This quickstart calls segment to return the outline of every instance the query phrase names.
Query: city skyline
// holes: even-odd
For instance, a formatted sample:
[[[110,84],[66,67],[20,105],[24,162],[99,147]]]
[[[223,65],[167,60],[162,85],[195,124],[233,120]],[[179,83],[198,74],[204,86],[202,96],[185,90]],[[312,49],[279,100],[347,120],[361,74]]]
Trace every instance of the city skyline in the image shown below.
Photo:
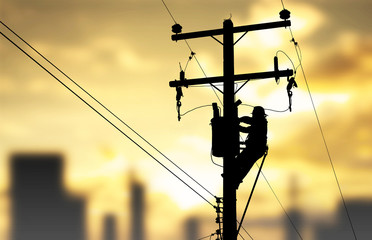
[[[133,171],[128,172],[128,178],[130,186],[130,204],[122,210],[129,209],[129,218],[123,222],[119,220],[120,213],[104,215],[100,223],[101,232],[97,231],[92,235],[88,229],[98,227],[86,223],[90,215],[82,212],[89,212],[89,202],[85,201],[84,205],[81,197],[77,198],[66,191],[63,181],[64,160],[59,153],[27,153],[23,152],[13,154],[10,160],[11,166],[11,186],[10,197],[12,209],[10,229],[5,229],[1,236],[9,235],[12,240],[35,239],[39,240],[53,238],[85,240],[95,239],[110,240],[128,239],[137,240],[152,239],[145,237],[148,230],[146,223],[150,217],[146,209],[148,205],[145,190],[146,186],[142,185]],[[343,204],[339,202],[337,208],[328,217],[315,221],[308,216],[299,202],[300,193],[297,184],[298,176],[292,176],[289,183],[290,187],[289,193],[291,201],[287,209],[279,218],[261,217],[247,221],[245,225],[244,231],[254,232],[260,229],[272,228],[276,238],[286,240],[297,239],[300,235],[306,239],[314,239],[319,240],[333,238],[337,236],[349,239],[352,233]],[[372,231],[368,228],[369,218],[372,208],[371,200],[355,199],[345,199],[354,223],[357,235],[363,238],[372,235]],[[193,214],[182,220],[183,228],[178,234],[178,238],[183,235],[186,239],[196,239],[203,238],[200,229],[210,228],[218,230],[218,224],[211,215],[196,210]],[[127,227],[129,232],[123,231]],[[267,236],[274,236],[272,232]],[[216,232],[210,234],[215,236]],[[75,210],[68,210],[69,207]]]
[[[180,63],[188,79],[205,77],[194,58],[188,63],[190,50],[183,41],[171,42],[171,27],[174,23],[161,1],[101,0],[88,1],[0,0],[0,20],[8,25],[164,153],[215,195],[222,196],[221,168],[212,163],[210,154],[211,142],[210,120],[213,114],[211,107],[199,108],[177,120],[175,90],[168,86],[169,81],[179,78]],[[72,193],[89,197],[92,220],[88,224],[99,225],[98,219],[107,214],[123,212],[122,202],[128,202],[128,172],[134,170],[145,184],[148,192],[148,215],[151,220],[161,214],[161,220],[147,222],[150,237],[172,236],[164,226],[180,221],[196,209],[214,216],[214,211],[208,204],[99,117],[2,37],[0,41],[0,53],[2,60],[0,66],[0,191],[5,194],[9,188],[9,175],[7,161],[10,154],[19,150],[29,152],[61,152],[66,160],[65,186]],[[371,199],[372,146],[371,79],[372,46],[369,9],[372,9],[371,1],[304,1],[289,0],[282,3],[291,11],[292,31],[300,47],[303,65],[341,188],[346,199]],[[268,136],[269,152],[263,172],[286,208],[290,205],[289,182],[293,174],[299,175],[298,186],[301,190],[298,201],[306,216],[313,221],[332,216],[340,201],[337,185],[316,120],[300,67],[295,77],[299,87],[293,90],[292,112],[279,113],[268,111],[269,132]],[[221,28],[224,19],[231,18],[235,26],[279,20],[279,13],[283,7],[281,1],[178,1],[164,1],[185,32]],[[285,52],[297,67],[298,61],[288,28],[258,34],[249,33],[236,44],[235,57],[236,73],[273,70],[273,56],[278,55],[280,69],[292,68],[292,64],[281,51]],[[237,96],[244,104],[261,105],[268,109],[283,110],[288,107],[285,78],[277,85],[273,78],[266,81],[250,81]],[[222,75],[222,47],[214,39],[188,41],[207,76]],[[260,177],[247,221],[259,218],[278,218],[283,214],[265,180]],[[181,109],[182,113],[199,106],[220,102],[211,88],[185,88]],[[188,179],[165,159],[119,122],[110,117],[126,133],[184,179]],[[238,192],[239,214],[246,200],[257,169],[254,168]],[[26,49],[32,52],[2,25],[0,30]],[[188,180],[208,201],[215,202],[214,197]],[[239,116],[250,115],[252,110],[249,106],[240,106]],[[71,86],[69,81],[52,68],[47,68]],[[119,224],[128,216],[119,216]],[[214,158],[215,163],[220,164],[222,159]]]

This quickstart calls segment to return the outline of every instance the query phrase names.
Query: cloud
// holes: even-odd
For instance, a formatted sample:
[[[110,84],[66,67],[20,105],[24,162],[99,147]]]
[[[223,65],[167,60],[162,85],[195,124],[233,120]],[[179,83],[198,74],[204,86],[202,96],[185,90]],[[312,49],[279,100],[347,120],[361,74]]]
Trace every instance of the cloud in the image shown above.
[[[372,113],[364,111],[364,108],[372,104],[365,104],[363,108],[357,105],[358,99],[353,98],[342,104],[337,104],[332,102],[321,104],[317,108],[323,131],[332,159],[339,164],[340,168],[362,168],[371,165],[372,157],[372,152],[368,150],[372,143],[372,138],[368,133],[372,132]],[[289,133],[285,139],[281,140],[274,145],[282,149],[277,153],[282,152],[277,156],[284,159],[286,158],[297,157],[314,164],[323,165],[328,157],[314,115],[310,114],[303,113],[287,117],[291,119],[289,123],[294,121],[298,123],[296,128],[288,128]],[[279,151],[275,146],[274,152]],[[279,135],[275,137],[281,137],[284,134]]]
[[[166,151],[183,168],[214,193],[219,192],[222,185],[221,170],[210,162],[210,127],[211,109],[195,112],[177,123],[175,105],[175,90],[168,87],[168,82],[178,77],[178,62],[185,63],[190,53],[184,42],[175,43],[170,40],[172,21],[161,2],[148,0],[139,1],[99,0],[64,1],[50,0],[3,0],[2,19],[77,81],[111,108],[129,124],[162,150]],[[372,140],[370,134],[372,130],[370,69],[372,52],[369,15],[370,1],[293,1],[287,0],[284,4],[292,12],[293,30],[302,50],[304,67],[311,87],[326,138],[337,170],[349,186],[365,183],[362,178],[370,173]],[[180,208],[173,201],[186,208],[193,204],[205,203],[190,190],[186,188],[165,170],[126,140],[114,130],[58,85],[53,82],[49,86],[49,76],[40,71],[13,47],[7,43],[0,45],[1,55],[7,60],[2,62],[0,93],[2,108],[2,125],[3,139],[8,145],[25,146],[37,141],[42,148],[45,142],[64,148],[75,162],[70,171],[86,175],[93,169],[98,169],[96,175],[108,175],[112,172],[120,172],[128,161],[139,168],[154,191],[166,192],[173,199],[164,201],[162,197],[151,199],[152,203],[162,200],[164,204],[160,209],[175,217]],[[334,191],[329,191],[329,163],[300,72],[297,73],[299,89],[294,89],[292,113],[279,114],[269,113],[270,151],[265,170],[277,189],[286,189],[283,178],[292,171],[299,171],[307,181],[304,188],[310,190],[309,194],[319,195],[318,204],[327,205]],[[262,21],[279,20],[278,14],[281,9],[280,1],[199,1],[166,1],[176,19],[184,27],[184,31],[195,31],[222,27],[223,20],[232,16],[235,25],[255,24]],[[259,35],[250,33],[236,45],[236,71],[246,72],[265,71],[273,68],[272,59],[278,49],[285,51],[295,62],[296,57],[288,30],[279,29],[283,34],[276,32]],[[267,84],[248,83],[238,97],[247,102],[254,101],[265,106],[282,110],[289,106],[285,90],[286,79],[278,87],[271,78]],[[222,70],[222,47],[211,38],[188,41],[208,74],[219,75]],[[188,88],[184,93],[182,111],[217,100],[210,88]],[[96,148],[103,142],[125,156],[126,161],[103,162]],[[195,62],[191,62],[188,68],[188,76],[203,76]],[[280,68],[292,67],[283,56],[279,55]],[[251,108],[240,108],[242,114],[251,112]],[[165,226],[163,221],[154,221],[154,229],[158,224]],[[159,216],[159,211],[152,208],[154,217]],[[267,196],[258,190],[260,200]],[[358,191],[369,190],[363,186]],[[39,140],[33,137],[37,132]],[[266,204],[261,205],[269,211]]]
[[[369,76],[371,75],[370,64],[372,61],[372,51],[371,36],[364,36],[364,37],[346,33],[340,35],[339,39],[331,44],[330,44],[329,49],[327,54],[319,54],[313,56],[312,64],[310,64],[309,73],[318,84],[329,85],[333,85],[337,88],[339,84],[345,85],[355,81],[355,84],[370,82]],[[324,81],[325,78],[329,81]]]

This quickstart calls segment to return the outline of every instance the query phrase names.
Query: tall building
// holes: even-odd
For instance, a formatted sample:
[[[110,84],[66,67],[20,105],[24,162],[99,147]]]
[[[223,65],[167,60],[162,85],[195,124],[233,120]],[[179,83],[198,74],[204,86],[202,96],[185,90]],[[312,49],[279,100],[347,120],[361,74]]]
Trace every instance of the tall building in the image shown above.
[[[301,211],[299,207],[298,199],[299,193],[298,183],[298,179],[296,175],[292,175],[290,179],[290,186],[289,190],[290,190],[289,194],[291,203],[291,205],[287,213],[290,220],[286,218],[285,221],[286,225],[285,226],[285,239],[288,240],[299,240],[300,238],[299,234],[302,235],[303,229],[304,220]]]
[[[116,224],[116,220],[114,215],[107,215],[104,219],[104,236],[103,240],[115,240],[117,239]]]
[[[354,229],[357,239],[372,239],[372,230],[371,226],[372,216],[372,199],[367,200],[357,199],[356,200],[348,201],[346,203],[348,210]],[[355,238],[347,215],[346,214],[344,206],[341,202],[338,207],[336,212],[334,221],[328,225],[324,224],[317,226],[317,229],[315,231],[315,239],[320,240],[332,239],[345,240],[353,239]]]
[[[85,240],[85,228],[84,201],[67,195],[63,188],[63,160],[61,155],[57,154],[14,154],[11,158],[11,187],[12,209],[12,230],[11,235],[13,240],[81,240]]]
[[[188,240],[195,240],[200,238],[199,231],[199,222],[197,218],[193,217],[189,218],[188,218],[185,223],[186,237],[185,239]]]
[[[132,179],[130,189],[131,187],[131,240],[144,240],[145,238],[145,228],[144,223],[145,209],[145,202],[144,189],[143,185],[136,181]]]

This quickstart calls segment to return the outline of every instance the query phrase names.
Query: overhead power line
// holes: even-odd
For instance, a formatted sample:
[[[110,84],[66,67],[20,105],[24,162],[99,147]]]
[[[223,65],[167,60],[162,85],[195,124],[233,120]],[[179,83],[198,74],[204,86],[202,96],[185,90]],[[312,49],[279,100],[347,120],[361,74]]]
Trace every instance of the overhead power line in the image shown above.
[[[16,36],[23,42],[33,50],[46,61],[50,64],[68,79],[76,86],[80,89],[90,97],[113,116],[128,128],[139,137],[155,150],[182,172],[212,196],[215,197],[212,193],[208,190],[196,180],[181,168],[173,161],[164,154],[141,135],[135,130],[126,123],[119,117],[115,114],[102,103],[93,96],[80,85],[54,64],[42,54],[38,51],[20,36],[14,31],[4,23],[1,20],[0,23],[10,31]]]
[[[323,130],[317,111],[308,83],[303,67],[302,63],[300,63],[300,67],[306,84],[307,89],[311,102],[317,122],[321,135],[327,154],[333,172],[338,188],[348,219],[350,225],[355,239],[357,240],[357,238],[355,230],[348,210],[342,191],[338,178],[333,162],[328,146]],[[299,53],[296,46],[296,52],[299,59],[301,62]],[[290,29],[291,33],[293,32]]]
[[[357,240],[357,238],[355,230],[348,210],[342,191],[337,175],[332,159],[328,146],[322,127],[317,111],[312,95],[310,89],[304,69],[302,62],[302,55],[299,46],[294,37],[291,27],[289,27],[289,29],[291,36],[291,42],[293,42],[295,49],[296,54],[299,62],[299,66],[301,69],[309,96],[316,119],[318,127],[320,131],[324,146],[327,153],[328,158],[332,168],[333,174],[335,178],[338,188],[343,204],[349,223],[355,239]],[[283,0],[281,0],[282,6],[283,6],[283,10],[285,10],[285,8]]]
[[[170,16],[173,20],[176,25],[177,22],[173,16],[169,9],[164,1],[165,0],[161,0],[166,9]]]
[[[292,226],[301,240],[303,240],[303,239],[299,231],[295,225],[293,221],[290,217],[288,213],[285,209],[283,205],[279,199],[273,188],[264,174],[262,170],[261,173],[261,174],[264,178],[270,189],[274,195],[277,201],[281,207],[286,216],[290,222]],[[259,168],[258,164],[256,163],[257,168]]]
[[[16,47],[40,67],[56,80],[63,86],[95,112],[101,117],[127,138],[138,147],[169,172],[188,187],[213,207],[214,205],[193,188],[172,171],[157,159],[129,136],[101,113],[69,87],[34,58],[18,45],[8,37],[4,33],[0,31],[0,34]],[[80,86],[80,88],[97,102],[99,101],[92,97],[88,92],[84,90]],[[61,72],[57,67],[44,57],[43,58],[47,61],[53,66]],[[32,47],[27,43],[27,45],[31,47],[34,51],[41,55],[37,50]],[[5,26],[10,30],[10,28],[5,25],[1,20],[0,23]],[[63,74],[72,81],[77,85],[79,85],[67,76],[67,75]],[[113,115],[117,116],[114,114],[105,107],[103,107]],[[11,32],[21,39],[15,32],[11,30]],[[129,126],[122,121],[127,127],[133,131]],[[149,142],[145,140],[141,137],[144,141],[151,145],[154,148]],[[178,167],[182,171],[191,178],[188,174]],[[202,185],[197,182],[200,186]],[[22,41],[26,43],[23,39]],[[176,163],[172,162],[174,165]],[[138,136],[141,136],[138,134],[137,132]],[[169,160],[171,159],[166,158]]]
[[[193,57],[195,58],[195,62],[196,61],[204,76],[207,78],[207,76],[204,70],[195,54],[195,53],[186,39],[184,39],[184,41],[189,49],[192,54],[193,52]],[[210,83],[210,87],[211,86],[214,93],[222,106],[223,106],[223,103],[219,97],[215,89],[216,89],[221,92],[222,92],[219,88],[214,85],[215,84]],[[177,24],[177,22],[174,17],[167,5],[164,1],[165,0],[161,0],[168,13],[172,19],[175,24]]]

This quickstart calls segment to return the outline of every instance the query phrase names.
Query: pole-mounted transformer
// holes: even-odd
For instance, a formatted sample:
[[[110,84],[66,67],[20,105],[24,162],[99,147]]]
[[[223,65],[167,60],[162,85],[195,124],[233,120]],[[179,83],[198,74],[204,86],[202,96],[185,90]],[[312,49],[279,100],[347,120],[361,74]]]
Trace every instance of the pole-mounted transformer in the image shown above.
[[[211,119],[212,133],[212,155],[216,157],[223,157],[225,152],[226,141],[225,124],[224,118],[220,116],[219,107],[218,109],[217,103],[212,103],[213,111],[213,118]]]

